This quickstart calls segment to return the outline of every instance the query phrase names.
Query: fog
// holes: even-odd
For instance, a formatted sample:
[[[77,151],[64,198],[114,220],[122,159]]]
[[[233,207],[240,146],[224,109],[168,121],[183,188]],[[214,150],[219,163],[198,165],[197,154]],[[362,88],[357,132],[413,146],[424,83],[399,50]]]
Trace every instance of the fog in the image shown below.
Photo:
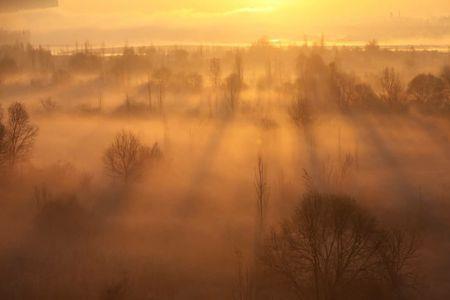
[[[448,53],[416,50],[401,51],[383,50],[373,41],[363,48],[312,46],[280,47],[262,38],[248,47],[195,46],[125,47],[112,55],[104,48],[93,49],[88,43],[64,54],[54,54],[44,48],[16,44],[0,48],[0,102],[3,109],[0,130],[0,279],[1,299],[429,299],[447,299],[450,295],[448,280],[450,273],[450,199],[448,193],[450,185],[450,77]],[[367,268],[375,274],[356,275],[351,283],[335,282],[340,288],[329,292],[330,298],[319,292],[313,294],[307,274],[280,271],[267,256],[282,253],[283,249],[273,252],[272,235],[282,238],[282,224],[300,210],[303,195],[343,195],[361,210],[372,216],[380,232],[401,229],[405,234],[394,247],[402,261],[395,274],[400,279],[392,286],[385,279],[378,260]],[[414,238],[409,251],[402,252],[410,233]],[[301,287],[289,280],[292,276],[302,278]],[[373,246],[376,252],[385,253],[382,246]]]

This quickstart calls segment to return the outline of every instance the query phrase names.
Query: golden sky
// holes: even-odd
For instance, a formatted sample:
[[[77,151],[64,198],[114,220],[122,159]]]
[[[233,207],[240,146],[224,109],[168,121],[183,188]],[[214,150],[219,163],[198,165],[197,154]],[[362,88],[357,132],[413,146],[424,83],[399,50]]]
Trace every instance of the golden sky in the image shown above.
[[[100,39],[101,37],[120,40],[127,37],[131,40],[143,38],[148,32],[155,40],[178,41],[206,41],[210,40],[229,42],[234,41],[241,42],[252,37],[256,38],[263,35],[283,39],[302,39],[305,34],[317,35],[323,33],[327,35],[341,37],[362,35],[364,30],[377,36],[367,38],[383,38],[383,33],[392,35],[386,21],[393,22],[392,28],[402,30],[398,23],[401,17],[405,28],[410,27],[411,34],[407,31],[398,32],[397,36],[412,34],[425,18],[433,20],[450,15],[450,0],[444,0],[300,0],[88,0],[60,0],[60,8],[19,12],[0,17],[0,26],[23,29],[32,28],[39,38],[47,42],[58,41],[62,38],[67,42],[71,39]],[[438,31],[442,36],[442,30],[434,28],[440,24],[429,29]],[[450,26],[443,24],[444,31],[449,30]]]
[[[274,14],[281,12],[280,16],[289,11],[294,12],[300,16],[304,17],[310,15],[311,13],[318,14],[318,17],[340,14],[349,15],[373,16],[375,14],[384,14],[393,11],[402,11],[410,15],[430,15],[435,14],[450,13],[450,2],[446,0],[351,0],[344,1],[340,0],[92,0],[88,1],[72,0],[60,0],[60,4],[63,9],[73,11],[86,13],[93,12],[111,13],[136,11],[137,12],[153,13],[166,11],[189,10],[193,12],[214,13],[225,13],[253,8],[255,13],[270,8]]]

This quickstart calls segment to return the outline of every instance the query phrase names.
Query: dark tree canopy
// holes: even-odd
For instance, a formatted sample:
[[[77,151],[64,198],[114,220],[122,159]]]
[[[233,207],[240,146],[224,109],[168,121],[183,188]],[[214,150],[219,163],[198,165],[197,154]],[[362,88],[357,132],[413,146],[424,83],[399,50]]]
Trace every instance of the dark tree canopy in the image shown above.
[[[351,198],[344,196],[313,193],[308,193],[294,212],[291,218],[284,222],[280,230],[273,232],[266,244],[263,260],[269,269],[280,275],[296,293],[300,299],[368,299],[369,295],[373,295],[373,287],[377,288],[386,295],[400,294],[407,283],[412,273],[406,272],[407,264],[412,258],[417,247],[415,240],[399,231],[385,231],[380,229],[375,218],[362,208]]]
[[[450,65],[447,65],[443,67],[441,71],[441,75],[440,75],[442,79],[446,82],[447,85],[450,85]]]
[[[420,104],[428,104],[437,105],[441,102],[443,102],[445,85],[442,79],[431,74],[421,74],[414,77],[408,86],[408,94],[411,95],[414,101]]]

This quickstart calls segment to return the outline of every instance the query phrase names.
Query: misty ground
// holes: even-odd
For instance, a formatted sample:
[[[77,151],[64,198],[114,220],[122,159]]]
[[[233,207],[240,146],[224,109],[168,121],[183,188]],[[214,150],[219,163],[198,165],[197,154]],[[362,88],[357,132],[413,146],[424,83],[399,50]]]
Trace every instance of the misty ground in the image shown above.
[[[373,86],[377,101],[383,102],[382,90],[377,83],[383,67],[395,67],[403,83],[401,94],[412,98],[412,88],[407,85],[420,72],[437,74],[450,59],[447,53],[421,52],[394,52],[368,48],[364,50],[340,49],[320,50],[325,63],[315,62],[314,49],[279,49],[263,44],[243,50],[242,58],[237,58],[236,49],[156,49],[114,57],[91,56],[88,49],[68,57],[35,52],[32,64],[25,49],[5,49],[2,56],[14,59],[16,65],[1,72],[0,101],[4,109],[17,100],[24,104],[39,132],[29,157],[13,171],[5,171],[0,186],[0,296],[8,299],[242,299],[242,269],[248,270],[259,264],[255,254],[256,218],[255,174],[259,157],[267,170],[267,232],[289,216],[306,190],[305,173],[319,191],[350,195],[363,207],[371,211],[381,223],[405,226],[420,232],[421,244],[417,261],[419,279],[417,299],[445,299],[449,298],[450,252],[450,123],[448,106],[433,107],[416,99],[400,109],[347,107],[343,109],[334,102],[324,79],[330,63],[339,61],[339,68]],[[140,178],[125,184],[105,171],[104,153],[120,130],[132,131],[145,145],[159,144],[163,157],[147,168]],[[308,122],[297,122],[291,108],[298,93],[296,83],[313,103]],[[295,299],[283,282],[270,281],[261,288],[259,299]],[[219,84],[214,87],[209,60],[218,56],[223,63]],[[245,86],[238,86],[236,95],[229,75],[244,71]],[[305,81],[298,83],[298,68],[308,70]],[[448,85],[439,97],[447,97]],[[162,69],[171,70],[166,78]]]

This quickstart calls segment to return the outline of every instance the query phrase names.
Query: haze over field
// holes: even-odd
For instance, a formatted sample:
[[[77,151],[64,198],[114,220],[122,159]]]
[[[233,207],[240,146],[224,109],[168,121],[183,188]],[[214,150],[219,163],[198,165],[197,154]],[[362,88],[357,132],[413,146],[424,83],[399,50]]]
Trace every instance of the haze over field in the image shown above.
[[[445,300],[450,299],[450,13],[448,0],[410,1],[259,0],[186,1],[102,0],[0,1],[0,299],[137,300]]]

